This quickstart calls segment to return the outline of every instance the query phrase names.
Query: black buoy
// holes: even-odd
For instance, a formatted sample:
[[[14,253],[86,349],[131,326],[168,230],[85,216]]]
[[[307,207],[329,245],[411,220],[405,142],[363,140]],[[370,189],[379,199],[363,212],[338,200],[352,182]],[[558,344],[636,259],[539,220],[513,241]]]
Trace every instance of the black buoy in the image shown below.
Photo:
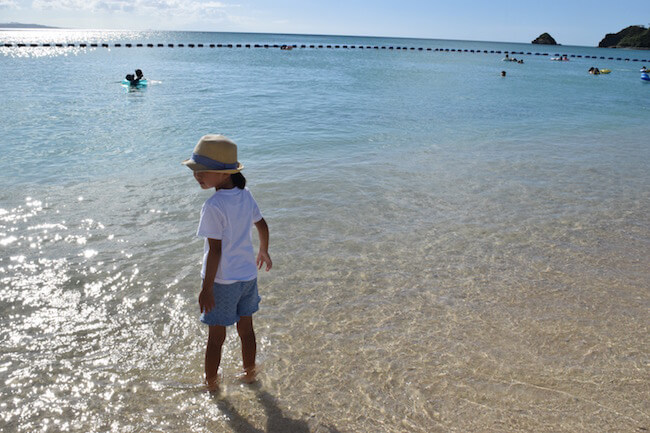
[[[188,44],[189,49],[190,48],[194,48],[196,46],[193,44]]]
[[[169,44],[167,45],[169,48],[173,48],[174,46],[174,44]]]

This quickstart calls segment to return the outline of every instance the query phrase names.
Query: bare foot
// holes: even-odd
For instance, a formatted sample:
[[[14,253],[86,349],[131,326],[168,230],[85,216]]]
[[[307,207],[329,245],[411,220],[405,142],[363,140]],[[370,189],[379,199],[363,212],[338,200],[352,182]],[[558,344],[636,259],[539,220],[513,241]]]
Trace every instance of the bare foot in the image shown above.
[[[256,368],[255,366],[243,370],[245,371],[239,375],[239,380],[247,384],[251,384],[255,382],[256,380],[257,373]]]
[[[214,392],[219,390],[219,377],[220,376],[216,375],[210,378],[206,378],[204,384],[205,382],[206,389],[211,392]]]

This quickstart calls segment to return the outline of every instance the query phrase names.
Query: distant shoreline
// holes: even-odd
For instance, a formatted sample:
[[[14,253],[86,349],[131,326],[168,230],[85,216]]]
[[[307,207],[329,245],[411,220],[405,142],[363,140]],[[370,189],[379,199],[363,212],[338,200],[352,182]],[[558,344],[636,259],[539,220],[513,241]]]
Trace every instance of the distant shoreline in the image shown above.
[[[48,26],[36,24],[30,24],[11,22],[13,23],[0,23],[0,29],[63,29],[59,27]]]

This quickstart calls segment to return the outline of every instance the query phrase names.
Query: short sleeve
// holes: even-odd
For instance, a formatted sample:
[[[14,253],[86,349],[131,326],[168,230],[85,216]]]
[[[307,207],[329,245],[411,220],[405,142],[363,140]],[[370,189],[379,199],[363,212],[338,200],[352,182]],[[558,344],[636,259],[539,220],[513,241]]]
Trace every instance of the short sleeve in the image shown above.
[[[250,192],[251,191],[248,191],[250,199],[252,203],[252,219],[253,223],[256,223],[260,221],[263,217],[258,206],[258,205]]]
[[[205,203],[202,208],[197,235],[199,237],[217,239],[222,239],[225,225],[225,219],[222,213],[215,207]]]
[[[253,203],[253,223],[256,223],[260,221],[263,217],[256,202],[254,200]]]

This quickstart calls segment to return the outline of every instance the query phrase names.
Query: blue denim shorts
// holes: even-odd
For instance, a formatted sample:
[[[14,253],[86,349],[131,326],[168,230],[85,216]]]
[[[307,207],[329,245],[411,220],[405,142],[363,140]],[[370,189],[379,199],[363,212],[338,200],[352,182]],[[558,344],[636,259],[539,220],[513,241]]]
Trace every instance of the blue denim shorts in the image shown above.
[[[207,313],[203,313],[200,318],[201,322],[211,326],[217,325],[228,326],[238,322],[242,316],[250,316],[259,309],[259,303],[261,299],[258,294],[257,279],[247,281],[241,281],[230,284],[224,284],[214,283],[213,288],[215,307]]]

